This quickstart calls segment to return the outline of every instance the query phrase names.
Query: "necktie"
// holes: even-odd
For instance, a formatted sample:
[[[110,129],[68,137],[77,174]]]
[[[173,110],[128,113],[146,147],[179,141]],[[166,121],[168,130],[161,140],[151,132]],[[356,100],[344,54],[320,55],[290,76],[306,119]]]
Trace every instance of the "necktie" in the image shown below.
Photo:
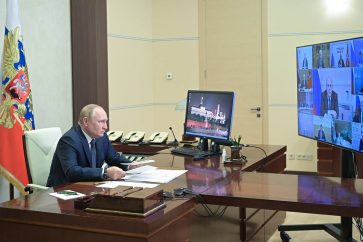
[[[328,97],[328,109],[331,110],[331,97]]]
[[[95,139],[92,139],[90,143],[91,147],[91,164],[92,168],[96,168],[96,150],[95,143]]]

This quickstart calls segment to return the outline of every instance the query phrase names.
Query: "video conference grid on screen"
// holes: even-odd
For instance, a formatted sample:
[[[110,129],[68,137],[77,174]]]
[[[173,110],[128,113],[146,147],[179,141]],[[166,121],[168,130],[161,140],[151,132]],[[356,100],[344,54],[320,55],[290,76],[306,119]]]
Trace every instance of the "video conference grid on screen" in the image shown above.
[[[185,124],[185,135],[191,136],[221,140],[228,140],[230,135],[233,116],[234,96],[234,92],[200,91],[188,91]]]
[[[363,38],[350,39],[299,47],[296,48],[297,60],[297,85],[298,107],[298,131],[299,135],[353,150],[363,152]]]

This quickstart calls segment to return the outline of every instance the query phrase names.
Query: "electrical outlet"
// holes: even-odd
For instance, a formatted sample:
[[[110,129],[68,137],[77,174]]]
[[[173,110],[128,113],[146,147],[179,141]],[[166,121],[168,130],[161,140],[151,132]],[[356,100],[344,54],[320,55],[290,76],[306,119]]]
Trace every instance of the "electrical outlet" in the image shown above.
[[[311,161],[313,160],[313,155],[311,154],[307,154],[306,156],[306,160]]]
[[[288,155],[288,159],[291,160],[295,160],[295,154],[291,153]]]
[[[309,154],[297,154],[296,157],[297,160],[305,160],[309,161],[313,160],[313,155]]]

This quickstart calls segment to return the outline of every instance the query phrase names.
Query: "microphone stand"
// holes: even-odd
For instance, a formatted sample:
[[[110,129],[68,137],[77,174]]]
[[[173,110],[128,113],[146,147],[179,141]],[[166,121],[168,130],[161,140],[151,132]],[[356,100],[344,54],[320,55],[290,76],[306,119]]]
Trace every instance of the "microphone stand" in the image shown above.
[[[169,127],[169,128],[171,131],[174,138],[174,141],[169,142],[168,145],[173,146],[175,147],[179,145],[179,144],[178,140],[177,140],[172,128],[173,127]]]

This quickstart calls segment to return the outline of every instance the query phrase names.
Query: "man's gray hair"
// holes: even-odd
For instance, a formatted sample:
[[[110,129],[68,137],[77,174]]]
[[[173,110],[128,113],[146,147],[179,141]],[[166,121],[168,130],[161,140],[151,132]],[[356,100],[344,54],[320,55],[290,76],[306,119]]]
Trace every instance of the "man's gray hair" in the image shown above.
[[[81,109],[79,116],[78,124],[81,125],[83,125],[83,118],[87,117],[88,118],[89,118],[93,117],[94,113],[94,110],[97,108],[102,108],[98,105],[94,104],[89,104],[85,106]]]

